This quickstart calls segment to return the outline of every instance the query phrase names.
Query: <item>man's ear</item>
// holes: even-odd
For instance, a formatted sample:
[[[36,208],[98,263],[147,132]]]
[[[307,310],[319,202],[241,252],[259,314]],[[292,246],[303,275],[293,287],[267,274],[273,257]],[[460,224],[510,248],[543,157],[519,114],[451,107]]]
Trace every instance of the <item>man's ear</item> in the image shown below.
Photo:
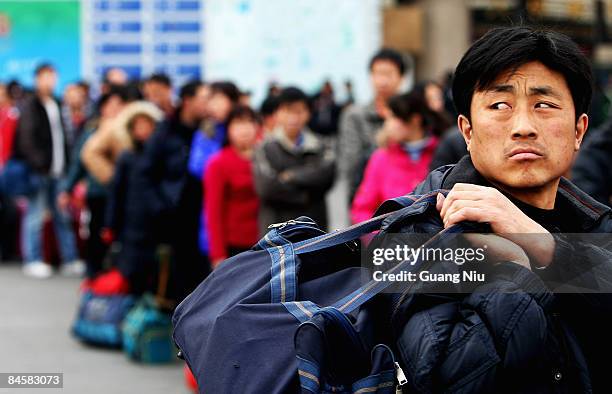
[[[575,151],[579,150],[582,142],[587,130],[588,126],[588,117],[587,115],[583,113],[578,119],[576,126],[575,139]]]
[[[460,131],[463,136],[466,143],[468,152],[470,151],[470,145],[472,137],[472,127],[469,120],[466,116],[462,115],[458,116],[457,124]]]

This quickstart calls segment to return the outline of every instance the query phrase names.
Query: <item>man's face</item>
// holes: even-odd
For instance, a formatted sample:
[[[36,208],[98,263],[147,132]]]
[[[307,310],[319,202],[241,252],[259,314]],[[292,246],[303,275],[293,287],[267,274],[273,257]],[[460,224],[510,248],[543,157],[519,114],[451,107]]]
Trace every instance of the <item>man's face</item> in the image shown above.
[[[389,98],[398,92],[402,82],[402,76],[397,65],[391,61],[387,60],[378,60],[373,63],[370,74],[372,86],[373,86],[376,96],[382,98]]]
[[[86,101],[86,93],[80,86],[72,84],[74,85],[69,85],[66,89],[64,93],[64,101],[70,108],[75,109],[79,109],[85,105]]]
[[[143,88],[143,93],[146,100],[151,102],[161,108],[164,108],[172,103],[172,91],[171,87],[159,82],[153,81],[148,81]]]
[[[147,116],[139,115],[133,120],[132,125],[132,134],[134,139],[139,142],[144,142],[148,140],[155,130],[155,123],[152,119]]]
[[[52,95],[56,85],[57,81],[57,74],[54,70],[50,69],[41,70],[36,77],[36,90],[41,93],[45,95]]]
[[[210,93],[210,89],[208,86],[202,85],[197,90],[194,96],[186,99],[183,110],[187,110],[194,118],[198,120],[198,122],[203,120],[208,114],[208,109]]]
[[[229,97],[224,94],[220,92],[216,92],[211,95],[209,103],[209,111],[212,118],[218,122],[225,122],[232,109],[233,104]]]
[[[290,139],[295,139],[308,122],[310,117],[310,112],[307,104],[301,101],[290,103],[281,104],[277,113],[277,119],[279,124]]]
[[[425,97],[428,107],[432,110],[436,112],[442,112],[444,109],[444,94],[441,88],[434,84],[428,84],[425,89]]]
[[[126,73],[122,69],[118,68],[113,68],[109,70],[108,71],[106,77],[108,81],[111,85],[123,86],[127,84],[128,77]]]
[[[477,170],[487,179],[509,189],[538,189],[557,182],[560,177],[568,171],[588,126],[588,117],[583,113],[576,121],[574,104],[570,91],[562,74],[549,69],[539,62],[530,62],[520,67],[514,72],[502,73],[486,91],[475,91],[470,107],[471,123],[463,114],[458,119],[459,126],[466,140],[472,160]]]

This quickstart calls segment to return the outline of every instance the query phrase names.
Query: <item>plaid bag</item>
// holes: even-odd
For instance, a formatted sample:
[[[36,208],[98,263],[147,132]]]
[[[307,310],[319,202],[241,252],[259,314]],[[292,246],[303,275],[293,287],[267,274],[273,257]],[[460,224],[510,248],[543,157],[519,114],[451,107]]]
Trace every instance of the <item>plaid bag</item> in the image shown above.
[[[120,294],[99,296],[90,291],[86,291],[83,295],[78,310],[77,317],[73,326],[72,331],[75,336],[86,343],[109,347],[120,347],[122,343],[121,323],[128,312],[134,305],[134,298],[130,295]]]

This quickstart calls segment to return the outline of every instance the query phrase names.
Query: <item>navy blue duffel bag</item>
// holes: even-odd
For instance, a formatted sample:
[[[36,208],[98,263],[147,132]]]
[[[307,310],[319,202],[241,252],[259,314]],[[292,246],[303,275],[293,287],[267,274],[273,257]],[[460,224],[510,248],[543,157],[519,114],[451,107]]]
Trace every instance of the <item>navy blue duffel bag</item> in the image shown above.
[[[360,252],[356,241],[359,237],[379,229],[384,220],[397,212],[389,212],[343,230],[325,234],[312,220],[303,217],[275,226],[253,249],[224,261],[176,309],[173,317],[174,339],[195,377],[201,393],[267,393],[304,392],[387,393],[394,392],[396,383],[402,383],[402,373],[394,362],[391,350],[379,343],[391,343],[375,333],[392,331],[373,327],[377,319],[372,318],[378,311],[372,298],[384,290],[391,283],[371,281],[363,285],[365,276],[371,278],[369,270],[360,266]],[[436,192],[414,199],[410,198],[396,199],[397,208],[413,210],[416,215],[435,205]],[[413,266],[406,262],[394,267],[391,271],[419,269],[419,263]],[[459,226],[453,226],[443,232],[460,231]]]

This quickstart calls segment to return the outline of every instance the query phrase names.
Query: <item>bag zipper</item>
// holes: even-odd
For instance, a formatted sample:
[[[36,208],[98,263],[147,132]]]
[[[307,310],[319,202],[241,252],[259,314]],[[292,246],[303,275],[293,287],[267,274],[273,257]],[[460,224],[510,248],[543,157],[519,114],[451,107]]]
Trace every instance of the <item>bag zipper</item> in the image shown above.
[[[300,221],[292,219],[285,222],[277,223],[270,224],[267,228],[270,229],[281,229],[287,226],[287,225],[302,224],[311,226],[315,228],[316,224],[312,222]]]
[[[398,385],[397,383],[396,390],[396,394],[400,394],[403,392],[402,387],[403,386],[408,383],[408,381],[399,363],[398,362],[394,362],[395,367],[396,371],[396,378]]]

